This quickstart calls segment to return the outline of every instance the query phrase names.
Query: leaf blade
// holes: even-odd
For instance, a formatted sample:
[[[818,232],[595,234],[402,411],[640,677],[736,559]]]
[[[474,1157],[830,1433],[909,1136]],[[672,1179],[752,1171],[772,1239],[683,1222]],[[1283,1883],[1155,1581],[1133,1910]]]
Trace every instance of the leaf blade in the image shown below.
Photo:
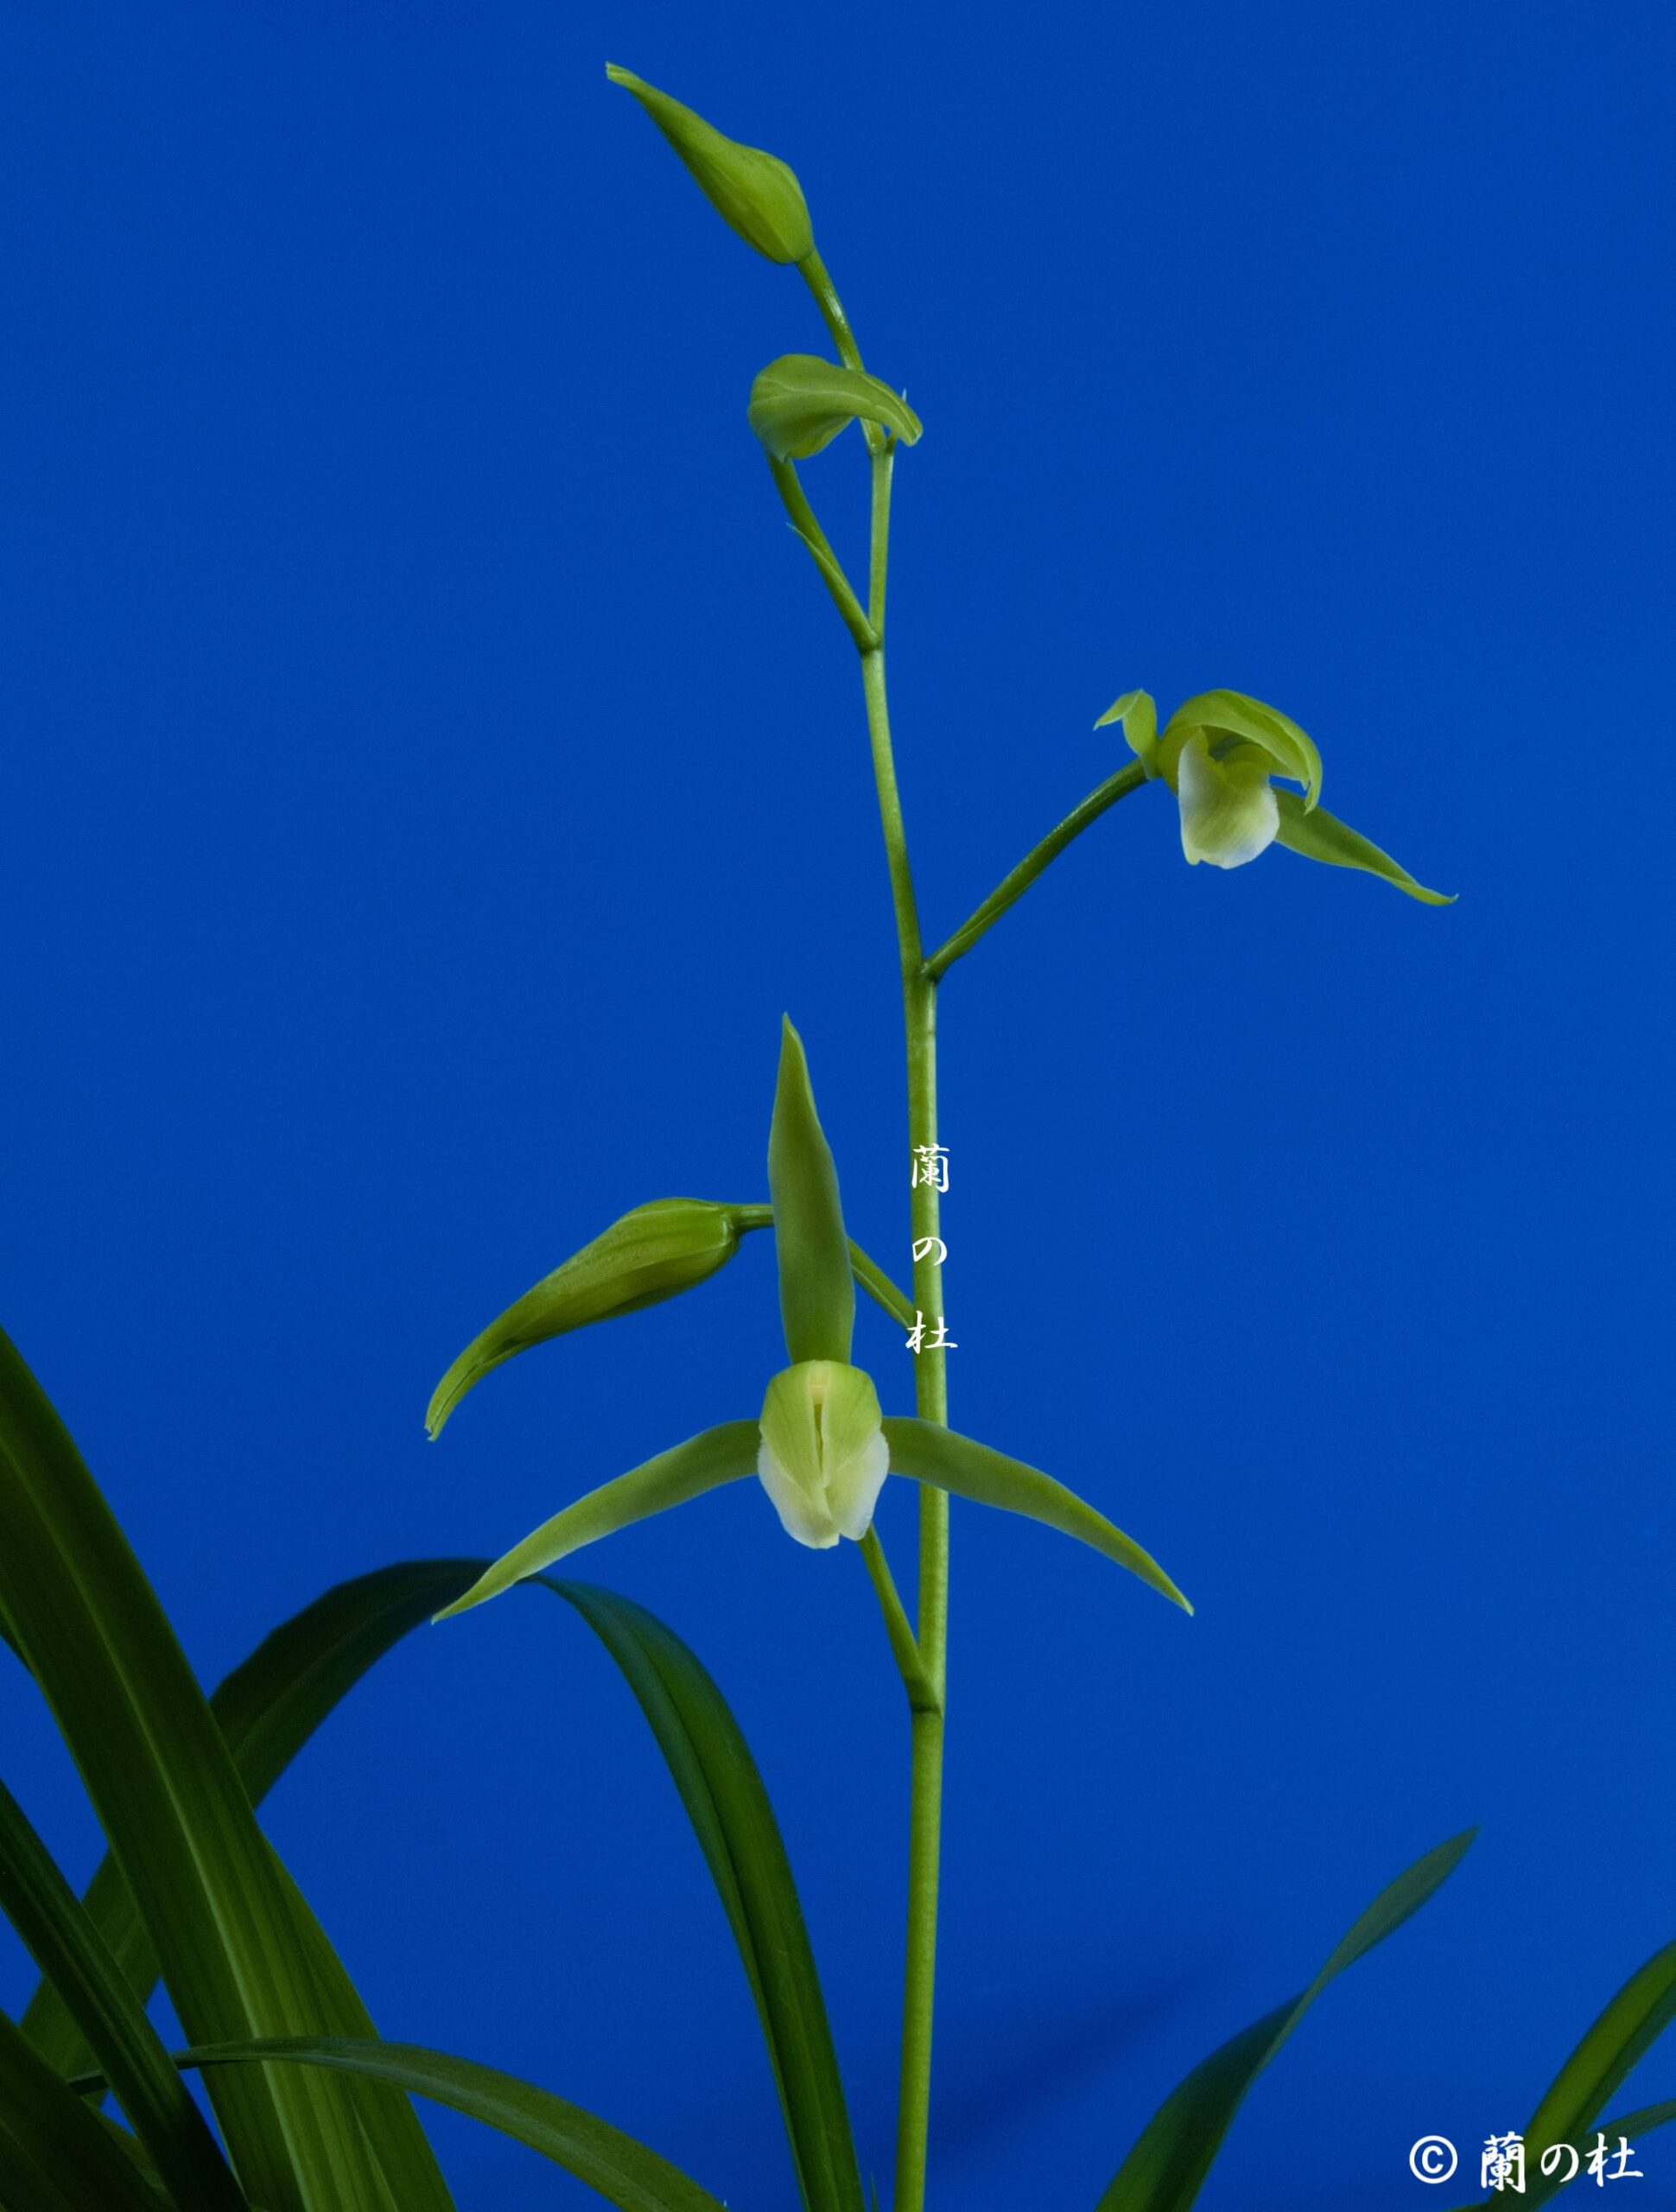
[[[863,2212],[861,2185],[842,2084],[818,1977],[793,1878],[767,1794],[742,1734],[717,1686],[686,1645],[646,1610],[599,1587],[543,1577],[543,1586],[572,1605],[604,1643],[643,1709],[681,1796],[732,1929],[762,2025],[803,2200],[812,2212]]]
[[[84,2212],[96,2205],[104,2212],[168,2212],[168,2209],[106,2127],[37,2056],[9,2015],[0,2012],[0,2197],[10,2212]]]
[[[42,1973],[60,1987],[162,2183],[197,2212],[247,2212],[246,2202],[206,2123],[116,1962],[10,1791],[0,1783],[0,1904]]]
[[[1314,1980],[1305,1989],[1260,2018],[1215,2051],[1181,2082],[1153,2116],[1095,2207],[1097,2212],[1185,2212],[1193,2204],[1245,2094],[1329,1982],[1393,1933],[1430,1897],[1463,1856],[1476,1832],[1469,1830],[1428,1852],[1382,1891],[1336,1948]]]
[[[1676,2017],[1676,1942],[1672,1942],[1644,1962],[1614,1995],[1565,2060],[1525,2130],[1527,2167],[1539,2165],[1541,2152],[1557,2143],[1572,2141],[1592,2128],[1606,2101]],[[1548,2188],[1533,2201],[1539,2202],[1554,2191]]]
[[[215,1723],[156,1598],[64,1427],[10,1341],[0,1333],[0,1617],[52,1709],[104,1827],[132,1881],[187,2032],[210,2039],[314,2027],[312,1973],[290,1941],[292,1910]],[[270,2212],[347,2211],[365,2188],[367,2155],[352,2098],[260,2075],[220,2095],[216,2109],[241,2184]]]

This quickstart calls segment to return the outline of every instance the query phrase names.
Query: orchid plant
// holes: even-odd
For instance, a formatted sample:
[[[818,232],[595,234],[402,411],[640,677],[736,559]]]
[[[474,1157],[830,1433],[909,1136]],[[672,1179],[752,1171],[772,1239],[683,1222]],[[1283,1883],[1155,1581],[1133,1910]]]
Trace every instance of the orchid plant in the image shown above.
[[[613,1531],[755,1474],[787,1535],[814,1549],[860,1547],[907,1698],[911,1834],[892,2212],[925,2206],[940,1840],[950,1498],[1019,1514],[1088,1545],[1187,1611],[1171,1576],[1095,1506],[1050,1475],[949,1427],[945,1348],[923,1323],[942,1311],[936,1174],[912,1179],[911,1294],[851,1241],[801,1038],[785,1020],[768,1135],[766,1198],[733,1204],[675,1197],[638,1205],[515,1302],[467,1346],[439,1383],[427,1421],[434,1437],[485,1375],[533,1344],[691,1291],[730,1262],[746,1234],[772,1229],[786,1363],[767,1376],[762,1401],[569,1503],[498,1560],[403,1561],[336,1586],[276,1630],[207,1699],[71,1437],[19,1354],[0,1337],[0,1629],[53,1712],[111,1849],[79,1898],[18,1803],[0,1785],[0,1904],[42,1974],[20,2021],[0,2012],[0,2208],[33,2212],[450,2212],[454,2200],[408,2096],[441,2101],[525,2142],[622,2212],[723,2212],[718,2198],[646,2145],[548,2090],[469,2060],[378,2037],[362,1999],[256,1817],[263,1796],[338,1703],[407,1632],[530,1582],[559,1597],[595,1634],[634,1692],[681,1796],[735,1939],[763,2030],[804,2212],[865,2212],[867,2202],[812,1948],[768,1796],[727,1702],[690,1649],[632,1601],[549,1570]],[[884,675],[888,541],[895,457],[922,429],[900,393],[866,371],[791,169],[614,67],[733,232],[805,279],[838,358],[787,353],[757,377],[747,410],[776,490],[857,649],[897,931],[906,1033],[909,1148],[929,1166],[938,1147],[935,1021],[941,980],[1073,840],[1118,801],[1158,781],[1176,797],[1186,861],[1247,866],[1273,845],[1381,879],[1422,903],[1448,903],[1319,804],[1321,760],[1305,732],[1279,709],[1228,689],[1188,699],[1159,730],[1152,698],[1132,690],[1107,710],[1134,755],[1070,812],[939,947],[923,938],[895,774]],[[1189,2212],[1246,2092],[1330,1982],[1413,1914],[1461,1859],[1470,1834],[1438,1845],[1381,1891],[1305,1986],[1213,2051],[1146,2123],[1095,2212]],[[1575,2175],[1609,2100],[1676,2013],[1676,1943],[1633,1974],[1566,2059],[1523,2133],[1527,2202],[1540,2205]],[[816,516],[797,468],[858,423],[871,484],[872,547],[864,590],[851,583]],[[852,1354],[857,1284],[911,1333],[916,1411],[891,1414]],[[909,1612],[873,1522],[891,1472],[919,1486],[917,1595]],[[171,2054],[146,2010],[161,1980],[189,2042]],[[1605,2122],[1612,2137],[1640,2135],[1676,2116],[1676,2100]],[[203,2069],[207,2111],[186,2091],[181,2069]]]

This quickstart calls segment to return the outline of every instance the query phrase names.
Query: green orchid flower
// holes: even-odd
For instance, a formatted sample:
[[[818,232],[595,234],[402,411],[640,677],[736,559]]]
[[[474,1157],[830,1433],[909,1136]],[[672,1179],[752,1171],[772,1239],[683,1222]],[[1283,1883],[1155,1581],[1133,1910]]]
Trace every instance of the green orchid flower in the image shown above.
[[[1042,1522],[1091,1546],[1190,1612],[1178,1587],[1145,1551],[1091,1506],[1051,1477],[944,1427],[915,1418],[885,1416],[872,1376],[851,1362],[856,1285],[834,1160],[817,1116],[801,1039],[785,1021],[767,1158],[783,1326],[790,1363],[770,1380],[758,1421],[732,1420],[704,1431],[569,1503],[500,1558],[441,1618],[471,1608],[606,1535],[754,1473],[787,1535],[817,1551],[868,1539],[878,1497],[890,1472]],[[473,1381],[531,1342],[644,1302],[641,1270],[621,1264],[642,1257],[639,1210],[581,1255],[587,1266],[559,1269],[460,1356],[434,1402],[449,1407]],[[651,1295],[666,1296],[714,1271],[715,1224],[697,1210],[680,1230],[699,1250],[680,1252],[677,1282],[659,1271]],[[771,1209],[727,1208],[727,1245]],[[540,1302],[539,1327],[530,1325],[530,1300]],[[584,1298],[570,1288],[579,1274],[586,1281]]]
[[[1178,798],[1182,848],[1188,861],[1231,868],[1245,865],[1276,842],[1314,860],[1376,874],[1423,903],[1451,904],[1451,897],[1426,888],[1385,852],[1318,805],[1322,771],[1319,753],[1305,731],[1280,711],[1244,694],[1220,689],[1197,696],[1180,705],[1159,733],[1153,698],[1139,690],[1124,694],[1098,719],[1096,728],[1121,722],[1127,741],[1150,777],[1162,779]],[[1301,792],[1274,787],[1276,776],[1301,785]]]

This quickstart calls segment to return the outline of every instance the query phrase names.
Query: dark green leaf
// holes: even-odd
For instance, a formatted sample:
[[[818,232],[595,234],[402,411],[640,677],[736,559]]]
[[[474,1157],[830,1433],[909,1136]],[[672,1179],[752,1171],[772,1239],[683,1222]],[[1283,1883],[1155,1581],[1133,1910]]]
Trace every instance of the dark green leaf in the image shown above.
[[[1619,1990],[1566,2060],[1524,2132],[1531,2203],[1544,2202],[1562,2183],[1544,2183],[1540,2173],[1541,2152],[1555,2144],[1581,2141],[1586,2150],[1603,2106],[1676,2016],[1676,1942],[1654,1955]]]
[[[753,383],[747,410],[749,423],[773,460],[783,462],[808,458],[824,448],[852,420],[878,423],[911,445],[922,435],[922,424],[904,399],[880,380],[863,372],[810,355],[791,354],[779,358],[759,372]]]
[[[203,2042],[314,2030],[319,2023],[313,1967],[295,1942],[293,1899],[282,1883],[219,1730],[150,1588],[67,1434],[9,1340],[0,1337],[0,1616],[52,1709],[108,1837],[124,1863],[186,2031]],[[241,2183],[267,2212],[359,2212],[374,2183],[354,2098],[335,2085],[283,2074],[221,2084],[216,2109]]]
[[[116,1961],[10,1792],[0,1783],[0,1904],[44,1974],[60,1989],[162,2182],[194,2212],[245,2212],[245,2202],[210,2130]]]
[[[743,1737],[719,1690],[689,1649],[652,1615],[623,1598],[591,1586],[549,1580],[545,1585],[575,1608],[604,1643],[643,1708],[676,1782],[728,1917],[758,2010],[779,2094],[799,2186],[809,2212],[862,2212],[863,2200],[855,2152],[821,1988],[792,1875],[767,1796]]]
[[[1307,1989],[1267,2014],[1222,2046],[1182,2082],[1154,2115],[1099,2202],[1096,2212],[1184,2212],[1194,2203],[1233,2119],[1252,2082],[1280,2048],[1326,1985],[1390,1934],[1429,1898],[1465,1853],[1475,1832],[1470,1830],[1432,1850],[1388,1886],[1357,1921]]]
[[[477,1577],[483,1562],[445,1560],[399,1564],[337,1586],[275,1630],[219,1688],[210,1703],[247,1795],[257,1804],[333,1707],[390,1647]],[[403,2208],[446,2207],[450,2202],[417,2122],[403,2098],[375,2092],[364,2101],[363,2117],[385,2171],[398,2185]],[[107,1856],[86,1891],[86,1911],[142,2002],[149,1997],[158,1976],[156,1954],[119,1865]],[[57,1990],[48,1981],[37,1990],[22,2024],[33,2045],[60,2075],[85,2071],[98,2062]],[[370,2037],[372,2027],[329,1947],[325,1945],[303,1908],[304,1940],[316,1955],[317,1980],[325,1976],[321,2022],[330,2032]]]
[[[790,1361],[828,1360],[848,1364],[853,1340],[854,1289],[835,1162],[817,1116],[802,1041],[788,1017],[784,1019],[768,1154],[768,1172],[773,1213],[783,1324]]]
[[[39,2059],[9,2016],[0,2012],[0,2202],[7,2212],[170,2212],[162,2198],[115,2139],[115,2134]],[[190,2212],[196,2200],[186,2199],[181,2212]]]
[[[893,1471],[965,1498],[1031,1518],[1082,1541],[1121,1565],[1190,1613],[1193,1607],[1148,1554],[1080,1497],[1047,1475],[958,1433],[913,1417],[887,1417],[882,1421]]]
[[[279,2063],[343,2072],[402,2092],[423,2094],[511,2136],[558,2164],[624,2212],[726,2212],[714,2198],[651,2149],[575,2105],[498,2069],[414,2045],[367,2038],[331,2037],[270,2038],[251,2043],[194,2048],[175,2055],[181,2068]],[[103,2077],[94,2075],[71,2086],[86,2094],[104,2086]]]

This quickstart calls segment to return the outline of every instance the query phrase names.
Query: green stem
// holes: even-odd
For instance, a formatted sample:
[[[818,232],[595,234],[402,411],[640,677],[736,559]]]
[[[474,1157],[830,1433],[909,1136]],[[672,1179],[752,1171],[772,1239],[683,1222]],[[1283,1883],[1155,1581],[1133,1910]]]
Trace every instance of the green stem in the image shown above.
[[[846,625],[860,651],[867,652],[880,642],[876,626],[870,623],[807,498],[793,465],[770,456],[768,466],[796,532],[809,551]]]
[[[860,350],[835,289],[817,250],[812,250],[797,265],[816,300],[843,365],[861,372],[863,365]],[[886,436],[879,426],[864,421],[862,425],[869,452],[876,456],[885,445]]]
[[[936,1707],[936,1696],[925,1673],[917,1639],[908,1619],[876,1529],[871,1526],[862,1539],[860,1548],[879,1599],[891,1646],[908,1696],[910,1709],[915,1713]]]
[[[1141,788],[1148,779],[1145,767],[1138,760],[1115,772],[1080,803],[1010,873],[968,919],[924,963],[924,975],[934,984],[1024,893],[1062,850],[1118,800]]]
[[[912,1329],[916,1313],[911,1300],[853,1239],[849,1241],[852,1271],[857,1281],[880,1306],[905,1328]]]
[[[927,1486],[921,1491],[917,1649],[930,1696],[912,1711],[907,1922],[894,2212],[923,2212],[928,2135],[939,1871],[949,1565],[948,1498],[943,1491]],[[920,1179],[913,1166],[936,1141],[936,980],[926,973],[890,734],[883,644],[893,445],[887,441],[873,452],[869,621],[879,642],[862,654],[862,675],[871,748],[898,942],[906,1035],[911,1231],[924,1255],[914,1262],[916,1309],[933,1327],[943,1317],[937,1191],[934,1179]],[[947,1418],[946,1355],[941,1348],[927,1347],[916,1360],[916,1398],[920,1418],[941,1423]]]

